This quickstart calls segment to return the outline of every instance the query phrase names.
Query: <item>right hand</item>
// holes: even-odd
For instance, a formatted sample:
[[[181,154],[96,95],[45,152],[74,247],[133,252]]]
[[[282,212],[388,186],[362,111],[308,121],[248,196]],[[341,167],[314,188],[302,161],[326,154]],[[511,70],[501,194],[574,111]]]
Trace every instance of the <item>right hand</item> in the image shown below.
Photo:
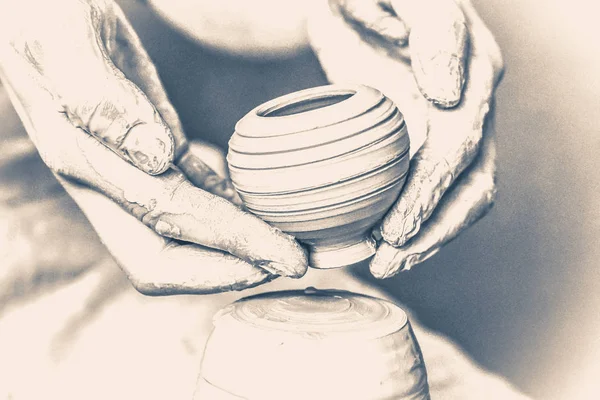
[[[328,0],[315,10],[310,26],[312,45],[330,81],[361,83],[378,89],[395,102],[405,117],[411,142],[411,166],[399,198],[388,212],[376,234],[382,238],[376,254],[370,264],[371,273],[378,278],[388,278],[429,258],[488,212],[493,204],[496,193],[496,156],[493,120],[495,90],[503,74],[502,56],[493,36],[469,0]]]
[[[140,292],[153,295],[182,294],[200,294],[243,289],[269,281],[278,275],[301,277],[307,270],[306,253],[294,239],[235,206],[240,201],[228,180],[220,177],[191,152],[177,116],[161,84],[155,68],[120,8],[111,0],[58,0],[51,2],[31,0],[16,2],[0,0],[0,76],[20,117],[42,158],[86,215],[111,253]]]

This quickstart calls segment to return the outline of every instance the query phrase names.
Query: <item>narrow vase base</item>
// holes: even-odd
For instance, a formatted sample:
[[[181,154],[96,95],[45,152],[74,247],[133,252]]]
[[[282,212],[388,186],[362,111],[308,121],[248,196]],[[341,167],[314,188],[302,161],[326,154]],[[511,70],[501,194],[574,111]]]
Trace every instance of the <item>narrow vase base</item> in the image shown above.
[[[339,268],[355,264],[371,257],[376,253],[376,241],[370,238],[344,246],[310,246],[309,263],[310,266],[317,269],[328,269]]]

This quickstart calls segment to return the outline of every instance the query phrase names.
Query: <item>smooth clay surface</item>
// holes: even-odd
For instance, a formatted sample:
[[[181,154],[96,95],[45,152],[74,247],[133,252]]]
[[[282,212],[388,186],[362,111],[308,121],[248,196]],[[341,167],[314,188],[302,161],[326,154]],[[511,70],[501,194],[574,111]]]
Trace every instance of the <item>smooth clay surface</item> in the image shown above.
[[[406,315],[401,308],[385,300],[345,291],[309,289],[266,293],[242,299],[223,309],[214,318],[214,330],[208,341],[195,398],[238,399],[375,399],[429,399],[427,377],[422,355]]]
[[[375,244],[370,234],[371,228],[386,212],[397,198],[404,184],[409,166],[409,138],[403,116],[394,103],[375,89],[359,85],[346,86],[328,85],[300,91],[274,99],[255,108],[239,121],[229,143],[228,161],[232,180],[247,208],[264,220],[290,234],[310,247],[310,265],[317,268],[343,267],[364,260],[374,254]]]

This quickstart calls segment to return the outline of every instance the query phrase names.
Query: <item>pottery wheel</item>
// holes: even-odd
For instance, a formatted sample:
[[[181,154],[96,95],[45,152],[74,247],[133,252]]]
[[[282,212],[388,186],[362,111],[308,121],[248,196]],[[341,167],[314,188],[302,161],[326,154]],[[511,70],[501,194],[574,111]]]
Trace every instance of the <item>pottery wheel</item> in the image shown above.
[[[269,331],[281,331],[308,337],[313,336],[322,339],[328,336],[350,335],[362,339],[369,339],[387,336],[403,328],[407,321],[406,315],[400,308],[389,302],[363,295],[344,291],[332,290],[320,290],[309,288],[303,291],[289,291],[263,294],[251,297],[235,303],[227,311],[231,317],[241,324]]]
[[[217,313],[214,320],[215,328],[207,344],[197,391],[198,397],[224,400],[327,399],[366,400],[400,399],[429,400],[426,373],[421,353],[405,313],[401,308],[388,301],[346,291],[309,289],[264,293],[237,301]]]

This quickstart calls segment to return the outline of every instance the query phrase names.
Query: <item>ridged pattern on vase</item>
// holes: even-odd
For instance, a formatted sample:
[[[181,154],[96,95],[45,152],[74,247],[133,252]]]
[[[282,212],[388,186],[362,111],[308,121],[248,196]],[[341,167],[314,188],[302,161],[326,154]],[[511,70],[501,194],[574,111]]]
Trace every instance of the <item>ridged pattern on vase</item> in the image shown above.
[[[221,392],[231,394],[232,398],[257,399],[344,399],[348,400],[429,399],[427,376],[421,352],[404,311],[392,303],[379,299],[344,291],[323,291],[312,289],[305,291],[272,292],[243,299],[220,311],[214,319],[215,328],[208,341],[201,369],[201,379]]]
[[[337,267],[357,262],[372,255],[375,247],[367,232],[386,212],[398,196],[405,181],[409,165],[409,139],[404,118],[395,105],[377,90],[364,86],[348,86],[330,85],[305,90],[277,98],[255,108],[238,122],[229,143],[228,161],[232,181],[247,209],[266,221],[311,246],[311,265],[320,268]],[[327,257],[314,257],[317,252],[333,252]]]

